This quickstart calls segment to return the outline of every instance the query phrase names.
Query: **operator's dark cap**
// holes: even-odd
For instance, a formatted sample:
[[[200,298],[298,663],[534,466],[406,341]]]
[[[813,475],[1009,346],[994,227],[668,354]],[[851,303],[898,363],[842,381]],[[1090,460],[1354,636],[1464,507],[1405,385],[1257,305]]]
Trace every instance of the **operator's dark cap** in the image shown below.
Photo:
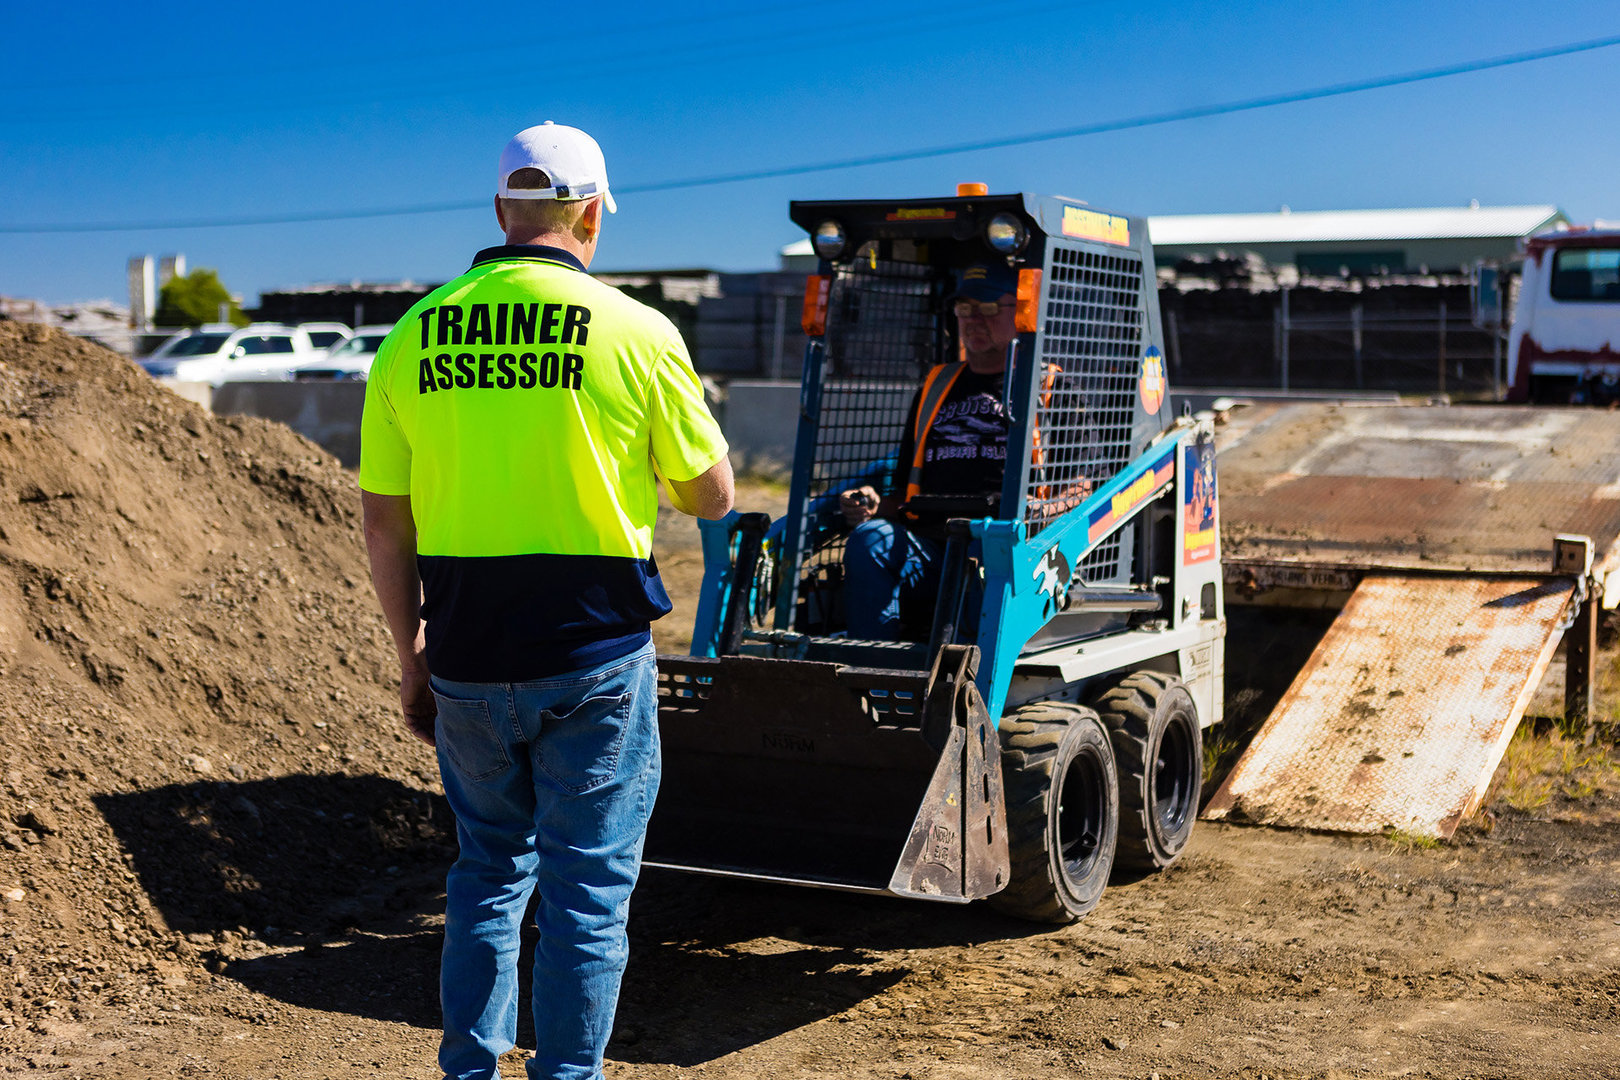
[[[954,297],[983,301],[996,301],[1006,295],[1017,295],[1017,278],[1015,272],[1005,264],[987,263],[978,263],[967,266],[960,272]]]

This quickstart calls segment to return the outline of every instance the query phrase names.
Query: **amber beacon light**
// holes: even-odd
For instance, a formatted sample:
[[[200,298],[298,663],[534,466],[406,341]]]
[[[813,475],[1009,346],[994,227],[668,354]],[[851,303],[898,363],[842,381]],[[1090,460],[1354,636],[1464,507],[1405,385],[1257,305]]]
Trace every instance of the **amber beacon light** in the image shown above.
[[[1041,289],[1042,271],[1038,269],[1023,269],[1018,271],[1016,302],[1015,327],[1019,332],[1035,332],[1038,328],[1038,308]]]
[[[989,189],[987,183],[970,182],[968,183],[959,183],[956,188],[957,197],[980,197],[988,195]]]
[[[810,275],[807,279],[803,302],[801,323],[804,333],[810,337],[819,337],[825,333],[828,300],[831,278],[825,275]]]

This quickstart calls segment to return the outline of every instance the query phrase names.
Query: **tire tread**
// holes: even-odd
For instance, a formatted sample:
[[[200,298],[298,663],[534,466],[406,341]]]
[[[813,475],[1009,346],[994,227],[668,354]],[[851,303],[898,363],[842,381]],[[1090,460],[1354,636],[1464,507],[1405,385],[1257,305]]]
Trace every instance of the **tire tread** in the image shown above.
[[[990,904],[1002,913],[1029,920],[1055,924],[1073,923],[1081,915],[1063,902],[1054,869],[1048,829],[1053,794],[1057,786],[1056,766],[1068,726],[1089,711],[1078,706],[1036,703],[1002,719],[999,731],[1003,754],[1003,770],[1011,873],[1008,887],[990,898]]]
[[[1165,695],[1175,689],[1186,690],[1178,679],[1156,671],[1137,671],[1121,680],[1096,700],[1095,707],[1110,737],[1119,771],[1120,806],[1119,843],[1115,858],[1116,869],[1151,872],[1163,869],[1177,861],[1185,845],[1170,853],[1160,852],[1152,841],[1152,808],[1147,805],[1147,772],[1151,764],[1148,753],[1152,729]]]

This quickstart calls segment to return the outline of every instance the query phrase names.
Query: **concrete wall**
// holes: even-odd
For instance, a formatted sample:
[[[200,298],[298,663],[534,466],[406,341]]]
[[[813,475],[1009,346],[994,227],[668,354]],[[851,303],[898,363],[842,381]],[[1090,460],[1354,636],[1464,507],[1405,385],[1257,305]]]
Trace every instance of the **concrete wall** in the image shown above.
[[[206,409],[212,409],[212,396],[213,390],[210,384],[202,382],[184,382],[165,378],[157,380],[169,389],[184,399],[192,402]]]
[[[335,382],[227,382],[213,390],[211,408],[218,415],[241,414],[258,416],[283,423],[335,455],[345,467],[358,467],[360,446],[360,423],[366,384],[362,381]]]
[[[799,382],[759,380],[734,380],[727,384],[724,402],[716,412],[731,448],[730,456],[735,470],[761,475],[786,477],[791,465],[799,415]]]

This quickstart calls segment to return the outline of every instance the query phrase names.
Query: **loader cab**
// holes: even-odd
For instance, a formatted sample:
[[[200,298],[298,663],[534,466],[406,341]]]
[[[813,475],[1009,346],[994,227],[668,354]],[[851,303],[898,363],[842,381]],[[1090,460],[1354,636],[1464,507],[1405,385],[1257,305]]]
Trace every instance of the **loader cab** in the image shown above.
[[[843,614],[845,525],[838,508],[838,492],[867,483],[883,492],[903,489],[907,464],[895,460],[913,398],[930,368],[962,358],[962,348],[950,300],[963,267],[1001,259],[1017,274],[1017,332],[1003,376],[1011,430],[999,506],[960,506],[963,519],[997,522],[1029,541],[1076,504],[1075,492],[1097,491],[1169,424],[1152,260],[1141,222],[1061,198],[964,190],[953,198],[792,203],[789,216],[809,233],[821,265],[807,281],[802,322],[809,337],[788,513],[764,541],[751,594],[704,645],[714,654],[783,655],[876,667],[926,668],[940,643],[971,640],[983,605],[983,538],[963,535],[957,552],[947,549],[935,611],[902,610],[906,628],[899,642],[860,642],[849,637]],[[1120,530],[1069,571],[1091,588],[1106,589],[1144,580],[1133,564],[1143,555],[1140,529]],[[1137,594],[1109,611],[1076,612],[1031,639],[1032,644],[1109,633],[1152,614],[1153,602]],[[955,515],[956,508],[925,506],[938,518]]]

